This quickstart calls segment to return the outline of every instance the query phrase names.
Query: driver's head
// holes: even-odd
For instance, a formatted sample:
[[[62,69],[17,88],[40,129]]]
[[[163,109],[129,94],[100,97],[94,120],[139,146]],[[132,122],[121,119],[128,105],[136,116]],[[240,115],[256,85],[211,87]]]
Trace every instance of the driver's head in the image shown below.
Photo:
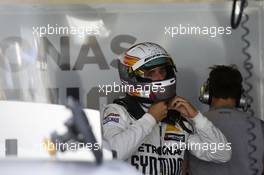
[[[144,75],[143,76],[148,79],[151,79],[153,81],[160,81],[165,79],[167,74],[167,67],[166,65],[162,65],[148,70],[142,70],[144,71]]]
[[[142,87],[143,90],[135,93],[127,92],[131,96],[137,97],[142,100],[153,102],[168,99],[176,95],[176,68],[171,57],[164,48],[157,44],[148,42],[144,42],[135,45],[128,49],[120,60],[119,65],[119,74],[123,85],[130,85],[136,87]],[[154,86],[158,87],[159,91],[154,92],[152,88]],[[151,87],[147,90],[145,89],[146,85],[147,86]]]

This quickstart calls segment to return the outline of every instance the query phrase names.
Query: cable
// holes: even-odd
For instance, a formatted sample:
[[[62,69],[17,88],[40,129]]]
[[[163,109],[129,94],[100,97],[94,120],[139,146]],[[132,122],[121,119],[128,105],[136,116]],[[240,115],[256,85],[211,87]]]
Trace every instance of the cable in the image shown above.
[[[242,52],[245,56],[246,58],[243,62],[243,68],[246,70],[247,74],[244,79],[244,82],[247,87],[246,89],[245,87],[245,92],[247,95],[249,104],[252,104],[254,100],[253,101],[253,97],[249,94],[252,91],[253,87],[249,80],[253,75],[252,70],[254,66],[251,62],[251,56],[248,50],[250,47],[250,42],[247,38],[247,37],[250,33],[250,31],[246,24],[249,20],[249,15],[245,13],[244,14],[244,19],[241,24],[242,29],[246,32],[241,36],[241,40],[245,43],[245,47],[242,48]],[[251,149],[248,154],[248,157],[250,161],[250,168],[252,172],[253,175],[254,175],[258,174],[259,170],[255,167],[257,160],[258,159],[254,158],[253,154],[257,149],[256,145],[254,145],[254,141],[256,140],[256,134],[252,131],[255,127],[255,123],[252,121],[252,117],[254,117],[255,113],[253,109],[249,108],[248,112],[249,114],[247,117],[247,119],[249,126],[247,129],[249,137],[248,144],[249,145]],[[243,0],[245,1],[241,2],[241,7],[243,6],[242,10],[248,6],[248,4],[247,0]],[[242,16],[243,10],[242,12],[240,8],[240,14],[238,15]],[[234,8],[235,0],[233,5],[233,9],[232,14],[233,16]],[[239,21],[235,24],[237,24],[236,28],[239,24]]]

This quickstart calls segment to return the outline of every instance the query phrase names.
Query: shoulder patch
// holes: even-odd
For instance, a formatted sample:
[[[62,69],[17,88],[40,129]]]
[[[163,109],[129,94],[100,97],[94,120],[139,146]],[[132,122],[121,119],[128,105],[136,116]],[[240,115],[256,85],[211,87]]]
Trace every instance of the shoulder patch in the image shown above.
[[[103,125],[109,122],[112,122],[119,123],[120,115],[116,113],[109,113],[103,120]]]

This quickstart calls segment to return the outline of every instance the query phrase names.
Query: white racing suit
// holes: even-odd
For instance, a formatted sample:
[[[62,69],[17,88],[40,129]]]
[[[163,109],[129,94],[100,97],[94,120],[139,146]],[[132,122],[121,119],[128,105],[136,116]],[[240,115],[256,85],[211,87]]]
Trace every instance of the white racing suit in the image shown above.
[[[189,134],[176,123],[174,126],[166,123],[157,122],[151,114],[147,113],[137,120],[132,117],[123,106],[116,104],[110,104],[106,106],[103,115],[103,136],[113,150],[117,151],[117,158],[128,161],[131,165],[135,166],[138,170],[144,174],[151,174],[155,175],[159,174],[172,175],[180,175],[182,172],[182,164],[184,157],[184,149],[179,149],[183,147],[180,143],[185,143],[186,148],[190,143],[202,146],[204,147],[190,150],[191,153],[197,157],[203,160],[217,162],[225,162],[229,160],[231,156],[231,148],[223,134],[206,118],[200,113],[192,119],[193,126],[195,131],[194,134]],[[224,145],[224,148],[213,150],[209,148],[209,143]],[[203,144],[207,143],[207,147]]]

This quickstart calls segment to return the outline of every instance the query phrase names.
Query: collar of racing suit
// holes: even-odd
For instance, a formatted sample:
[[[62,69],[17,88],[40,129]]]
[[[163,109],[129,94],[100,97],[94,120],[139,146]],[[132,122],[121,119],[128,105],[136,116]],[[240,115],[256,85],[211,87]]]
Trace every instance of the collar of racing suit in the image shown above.
[[[131,96],[127,95],[124,98],[116,99],[112,102],[114,103],[122,106],[127,110],[131,117],[132,117],[137,120],[141,118],[146,112],[144,110],[141,106],[139,102]]]
[[[114,100],[113,103],[123,106],[127,110],[131,117],[132,117],[137,120],[141,118],[146,112],[151,105],[152,104],[141,103],[137,101],[134,97],[127,95],[123,98]],[[184,122],[186,122],[190,124],[192,126],[188,120],[181,116],[180,112],[173,110],[169,110],[167,116],[161,122],[169,124],[174,125],[177,123],[181,126],[183,130],[184,130],[190,134],[192,134],[194,130],[193,129],[191,130],[185,126]]]

